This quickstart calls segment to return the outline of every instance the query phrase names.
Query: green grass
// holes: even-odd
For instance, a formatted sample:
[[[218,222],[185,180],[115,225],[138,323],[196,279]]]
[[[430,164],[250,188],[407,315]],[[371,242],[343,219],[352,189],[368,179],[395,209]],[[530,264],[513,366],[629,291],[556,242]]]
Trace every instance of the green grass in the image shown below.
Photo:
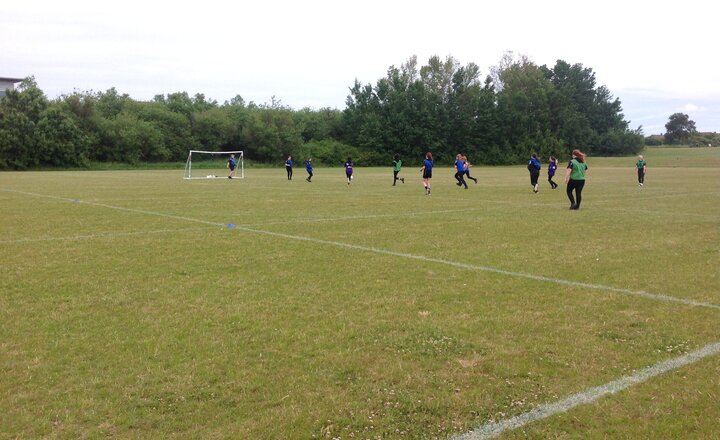
[[[404,168],[407,183],[391,188],[391,168],[359,168],[349,188],[340,168],[318,168],[311,184],[300,169],[289,183],[283,168],[246,171],[246,180],[182,180],[182,170],[94,171],[0,173],[0,233],[0,438],[246,438],[250,439],[361,438],[447,438],[492,420],[512,416],[720,340],[718,310],[471,269],[487,267],[720,304],[720,149],[650,149],[645,154],[649,167],[645,188],[636,187],[633,158],[588,159],[590,168],[581,211],[569,211],[563,187],[533,195],[524,167],[475,167],[472,174],[481,180],[465,192],[453,185],[451,169],[436,169],[432,197],[424,196],[417,168]],[[720,359],[712,357],[601,400],[507,433],[502,438],[713,438],[720,425]],[[466,264],[465,269],[436,260]]]

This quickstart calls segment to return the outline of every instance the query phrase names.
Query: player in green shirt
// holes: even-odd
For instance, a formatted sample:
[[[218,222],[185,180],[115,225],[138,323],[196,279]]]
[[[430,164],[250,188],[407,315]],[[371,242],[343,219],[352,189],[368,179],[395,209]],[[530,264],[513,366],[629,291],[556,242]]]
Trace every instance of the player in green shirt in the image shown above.
[[[585,184],[585,175],[588,168],[587,164],[585,162],[585,154],[577,149],[572,151],[572,158],[567,167],[564,181],[567,185],[567,195],[571,203],[570,210],[579,210],[582,199],[581,195]],[[573,190],[575,193],[575,197],[573,197]]]
[[[642,155],[638,155],[638,159],[636,163],[638,179],[639,186],[642,187],[644,184],[644,177],[646,172],[647,166],[645,161],[644,160]]]
[[[397,186],[396,185],[397,180],[400,180],[403,184],[404,182],[404,177],[398,177],[398,173],[400,172],[402,165],[402,161],[399,154],[395,154],[394,156],[393,165],[393,173],[394,175],[393,186]]]

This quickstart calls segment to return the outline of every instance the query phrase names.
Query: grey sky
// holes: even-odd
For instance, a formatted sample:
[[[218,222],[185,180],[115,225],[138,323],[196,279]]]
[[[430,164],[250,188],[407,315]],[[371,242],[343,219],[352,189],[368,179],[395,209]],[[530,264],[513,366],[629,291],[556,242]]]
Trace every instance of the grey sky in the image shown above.
[[[105,91],[112,86],[138,100],[151,99],[154,95],[185,91],[222,102],[240,94],[246,101],[269,102],[272,95],[293,108],[343,107],[353,80],[374,84],[392,64],[398,66],[415,54],[423,65],[431,55],[452,56],[463,65],[474,61],[485,76],[507,50],[527,56],[536,63],[552,65],[559,59],[594,69],[598,85],[605,85],[622,101],[625,116],[633,129],[642,124],[645,134],[662,133],[669,116],[676,112],[687,113],[701,131],[720,131],[720,58],[715,55],[720,7],[704,0],[668,1],[526,1],[510,0],[502,2],[364,0],[358,3],[335,0],[225,2],[214,0],[199,2],[126,1],[122,2],[25,0],[0,6],[0,76],[19,77],[34,75],[41,89],[51,98],[77,90]]]

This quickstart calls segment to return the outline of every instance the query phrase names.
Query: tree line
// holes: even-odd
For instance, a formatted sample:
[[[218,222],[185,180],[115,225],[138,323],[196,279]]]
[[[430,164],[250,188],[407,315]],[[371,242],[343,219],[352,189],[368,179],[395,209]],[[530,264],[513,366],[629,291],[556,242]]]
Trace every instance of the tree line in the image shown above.
[[[432,57],[421,67],[414,56],[399,67],[391,66],[375,85],[356,82],[350,88],[345,109],[291,109],[273,97],[268,104],[246,103],[240,95],[221,104],[200,94],[191,96],[184,92],[156,96],[150,101],[136,101],[112,88],[103,92],[74,92],[49,101],[31,76],[0,100],[0,169],[25,169],[46,166],[86,166],[92,162],[124,162],[128,163],[184,161],[189,150],[244,150],[246,159],[263,163],[280,163],[288,153],[298,157],[312,157],[317,164],[339,164],[350,155],[358,165],[387,165],[396,152],[409,164],[419,163],[425,151],[432,151],[438,161],[450,161],[458,151],[476,163],[511,164],[523,162],[533,152],[561,157],[576,147],[595,155],[625,155],[639,153],[644,143],[641,126],[632,131],[622,112],[621,102],[604,86],[598,86],[592,69],[558,60],[553,67],[536,65],[528,59],[507,54],[483,79],[476,64],[462,65],[453,58]]]

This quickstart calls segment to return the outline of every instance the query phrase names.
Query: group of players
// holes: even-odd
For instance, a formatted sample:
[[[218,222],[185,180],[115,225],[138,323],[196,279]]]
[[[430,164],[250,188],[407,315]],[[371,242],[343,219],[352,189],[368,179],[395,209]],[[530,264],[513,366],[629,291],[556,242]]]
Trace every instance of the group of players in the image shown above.
[[[570,210],[579,210],[582,199],[582,192],[588,167],[585,161],[585,154],[578,149],[572,151],[571,158],[566,169],[564,180],[567,186],[567,195],[570,202]],[[466,156],[457,153],[454,163],[456,185],[468,189],[466,178],[472,180],[477,184],[478,180],[470,175],[470,164]],[[422,180],[426,195],[431,195],[431,183],[434,160],[431,152],[426,152],[421,170]],[[538,180],[542,166],[537,154],[533,153],[527,165],[530,175],[530,180],[533,191],[536,195],[539,191]],[[398,177],[403,165],[399,154],[395,154],[393,160],[393,187],[400,181],[405,184],[405,177]],[[553,191],[559,185],[553,181],[559,161],[551,155],[548,162],[548,181]],[[639,186],[643,186],[647,165],[641,154],[636,163]],[[344,164],[347,184],[350,185],[353,179],[353,170],[354,164],[350,156]],[[290,154],[285,161],[285,166],[288,180],[292,180],[294,163]],[[232,154],[228,160],[227,166],[230,171],[228,178],[234,178],[237,162]],[[305,181],[311,182],[313,175],[313,166],[310,158],[306,158],[305,165],[308,176]]]

